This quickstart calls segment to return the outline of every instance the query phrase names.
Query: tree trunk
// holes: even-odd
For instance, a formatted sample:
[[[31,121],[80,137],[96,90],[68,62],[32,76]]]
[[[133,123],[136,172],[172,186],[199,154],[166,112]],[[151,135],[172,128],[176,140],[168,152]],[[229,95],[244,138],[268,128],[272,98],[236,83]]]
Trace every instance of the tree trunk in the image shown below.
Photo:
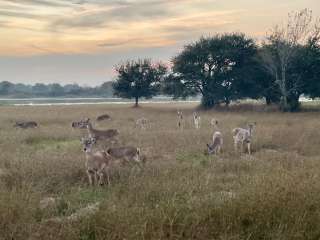
[[[288,104],[288,98],[286,82],[286,69],[283,65],[281,68],[281,79],[278,79],[277,81],[279,84],[281,94],[280,107],[280,108],[282,111],[286,111],[290,110],[290,106]]]
[[[266,103],[267,105],[271,105],[272,102],[271,97],[267,96],[265,97]]]
[[[292,112],[294,112],[299,111],[300,107],[300,103],[299,100],[300,94],[294,94],[296,95],[292,95],[288,97],[288,110]]]
[[[135,103],[134,107],[139,107],[138,102],[138,97],[135,97]]]
[[[229,106],[231,101],[230,100],[227,96],[225,99],[225,103],[228,108]]]
[[[201,101],[201,106],[206,109],[208,109],[214,107],[215,103],[215,102],[212,96],[208,95],[203,95]]]

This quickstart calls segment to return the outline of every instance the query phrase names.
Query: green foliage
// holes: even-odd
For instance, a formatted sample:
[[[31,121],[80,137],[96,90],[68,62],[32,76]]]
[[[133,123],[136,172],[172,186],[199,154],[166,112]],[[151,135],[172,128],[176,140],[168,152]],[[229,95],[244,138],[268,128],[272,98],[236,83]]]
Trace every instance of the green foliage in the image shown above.
[[[116,81],[113,85],[115,95],[124,98],[134,98],[136,102],[136,107],[138,104],[138,99],[142,97],[151,98],[155,95],[159,93],[161,82],[167,70],[165,66],[160,63],[156,64],[152,64],[151,60],[147,59],[140,60],[134,61],[129,61],[116,67],[116,71],[118,74]]]
[[[246,38],[244,34],[232,33],[234,34],[215,35],[214,37],[202,38],[198,41],[192,44],[187,45],[181,53],[173,59],[173,73],[166,79],[164,89],[166,93],[174,96],[175,98],[198,94],[202,94],[202,105],[205,107],[211,107],[216,104],[223,103],[229,104],[231,100],[247,97],[258,97],[253,76],[258,69],[251,67],[258,63],[255,59],[257,48],[253,40],[249,38]]]

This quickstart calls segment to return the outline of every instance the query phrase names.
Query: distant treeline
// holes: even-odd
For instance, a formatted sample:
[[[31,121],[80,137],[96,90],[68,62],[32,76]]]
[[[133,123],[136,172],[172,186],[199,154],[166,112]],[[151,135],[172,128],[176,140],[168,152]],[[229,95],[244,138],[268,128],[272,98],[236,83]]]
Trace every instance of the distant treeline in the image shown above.
[[[2,81],[4,82],[0,82],[0,97],[20,98],[35,97],[113,97],[113,93],[112,82],[106,82],[99,86],[95,87],[82,87],[77,84],[73,84],[61,85],[57,83],[49,84],[45,84],[39,83],[32,85],[22,84],[20,83],[16,84],[6,81]]]

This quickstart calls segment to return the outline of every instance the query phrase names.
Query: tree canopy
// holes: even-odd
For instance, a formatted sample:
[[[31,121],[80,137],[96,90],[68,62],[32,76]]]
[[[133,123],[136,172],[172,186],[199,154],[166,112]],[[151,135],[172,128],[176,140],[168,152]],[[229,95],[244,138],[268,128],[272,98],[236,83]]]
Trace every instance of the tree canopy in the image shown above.
[[[135,106],[138,106],[138,102],[139,98],[143,97],[147,98],[151,98],[159,93],[161,87],[161,83],[167,71],[167,67],[160,63],[153,64],[150,59],[141,59],[134,61],[129,60],[115,67],[117,74],[116,80],[113,84],[115,95],[124,98],[132,99],[133,97],[135,100]]]
[[[173,66],[172,73],[166,78],[164,88],[165,92],[176,97],[185,97],[189,95],[201,94],[202,98],[202,105],[205,107],[211,107],[222,102],[228,104],[233,100],[245,97],[258,97],[254,77],[254,73],[258,69],[251,67],[257,63],[256,55],[257,47],[253,40],[240,33],[231,33],[233,34],[214,35],[216,36],[206,38],[202,37],[199,41],[185,46],[184,50],[177,56],[173,58]]]

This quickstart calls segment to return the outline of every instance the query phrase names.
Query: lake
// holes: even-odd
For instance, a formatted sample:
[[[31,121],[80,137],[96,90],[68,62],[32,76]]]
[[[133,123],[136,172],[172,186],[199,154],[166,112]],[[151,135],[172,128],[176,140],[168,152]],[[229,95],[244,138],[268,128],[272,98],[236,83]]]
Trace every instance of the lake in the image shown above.
[[[116,98],[0,98],[0,105],[26,106],[40,106],[63,105],[78,105],[99,104],[133,104],[135,100]],[[186,100],[172,100],[172,98],[166,97],[155,97],[151,99],[141,99],[138,103],[160,103],[183,102],[200,102],[200,100],[195,98]]]

